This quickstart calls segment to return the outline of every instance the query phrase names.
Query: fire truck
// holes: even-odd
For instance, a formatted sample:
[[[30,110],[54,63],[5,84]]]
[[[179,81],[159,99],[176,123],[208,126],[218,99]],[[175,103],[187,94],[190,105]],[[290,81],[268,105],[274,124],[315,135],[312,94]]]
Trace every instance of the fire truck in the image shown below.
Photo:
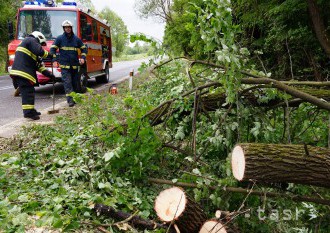
[[[16,32],[14,33],[12,22],[8,24],[9,33],[11,41],[8,46],[8,71],[10,71],[15,57],[15,50],[24,38],[34,31],[39,31],[44,34],[47,40],[47,45],[43,48],[48,51],[56,38],[63,33],[63,29],[61,25],[64,20],[69,20],[74,24],[73,31],[83,42],[88,47],[88,52],[85,64],[79,68],[80,88],[80,92],[86,92],[87,80],[94,77],[98,83],[108,83],[110,77],[109,70],[112,66],[112,55],[111,32],[110,27],[105,20],[100,19],[91,13],[89,9],[85,9],[76,2],[68,0],[58,4],[53,1],[35,0],[31,1],[23,1],[23,6],[18,10],[17,19]],[[50,59],[42,59],[46,68],[56,76],[56,82],[61,82],[61,71],[59,62]],[[50,79],[37,72],[38,83],[44,85],[52,82]],[[56,57],[59,58],[59,53]],[[79,49],[78,53],[80,57]]]

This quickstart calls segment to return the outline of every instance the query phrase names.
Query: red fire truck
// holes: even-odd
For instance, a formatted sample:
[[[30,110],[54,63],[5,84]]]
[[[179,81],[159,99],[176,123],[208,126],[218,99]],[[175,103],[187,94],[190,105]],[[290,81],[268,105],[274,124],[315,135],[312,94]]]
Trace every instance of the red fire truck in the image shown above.
[[[84,43],[88,49],[88,53],[86,59],[86,64],[80,67],[79,75],[80,79],[80,88],[81,92],[86,92],[87,80],[94,77],[98,83],[108,83],[110,77],[108,69],[112,67],[111,34],[110,27],[106,21],[100,19],[94,15],[90,14],[90,10],[86,10],[77,6],[77,3],[69,0],[65,1],[58,5],[52,1],[47,1],[39,0],[37,1],[25,1],[23,7],[18,10],[17,19],[16,34],[13,33],[13,26],[9,24],[9,32],[12,36],[12,40],[8,46],[8,70],[9,72],[15,58],[15,52],[17,47],[25,37],[34,31],[39,31],[43,33],[47,39],[47,46],[44,47],[48,52],[56,37],[63,33],[63,29],[61,25],[64,20],[69,20],[74,24],[73,31]],[[42,60],[46,68],[53,72],[57,81],[61,82],[61,70],[58,62],[47,59]],[[38,83],[42,85],[52,82],[49,78],[37,72]]]

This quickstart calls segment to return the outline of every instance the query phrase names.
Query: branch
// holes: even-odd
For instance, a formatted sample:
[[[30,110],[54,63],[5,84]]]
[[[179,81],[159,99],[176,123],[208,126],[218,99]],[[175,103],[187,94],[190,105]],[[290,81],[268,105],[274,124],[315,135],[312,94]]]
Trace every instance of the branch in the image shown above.
[[[114,219],[127,222],[133,226],[139,229],[145,229],[149,230],[160,229],[167,229],[167,225],[157,223],[153,221],[149,220],[143,219],[139,216],[131,215],[131,214],[120,211],[118,211],[113,208],[112,207],[101,204],[95,204],[93,209],[98,215],[100,214],[105,215]]]
[[[318,98],[291,87],[279,81],[272,79],[259,77],[261,78],[243,78],[241,82],[241,83],[248,84],[268,84],[294,97],[299,98],[305,101],[315,105],[323,109],[330,111],[330,104],[327,102]]]
[[[292,201],[299,202],[310,202],[330,206],[330,200],[317,198],[306,196],[291,195],[283,193],[266,192],[256,191],[251,191],[251,189],[247,189],[235,187],[222,187],[223,191],[228,192],[240,193],[245,194],[250,193],[251,195],[262,196],[262,197],[266,196],[276,198],[280,198],[291,199]],[[148,178],[148,181],[152,183],[161,184],[173,185],[176,186],[190,188],[199,188],[197,184],[192,183],[178,182],[172,182],[171,180],[167,180],[152,178]],[[220,187],[214,186],[208,186],[209,189],[214,190],[218,189]]]

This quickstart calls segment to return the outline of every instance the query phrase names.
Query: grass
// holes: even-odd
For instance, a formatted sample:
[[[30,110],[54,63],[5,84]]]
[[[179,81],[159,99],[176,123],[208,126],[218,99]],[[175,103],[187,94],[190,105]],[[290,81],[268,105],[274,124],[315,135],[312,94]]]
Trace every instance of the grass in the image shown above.
[[[123,55],[119,57],[113,57],[112,61],[115,62],[126,61],[139,60],[137,59],[148,58],[146,57],[151,56],[146,53],[142,54],[128,55]]]

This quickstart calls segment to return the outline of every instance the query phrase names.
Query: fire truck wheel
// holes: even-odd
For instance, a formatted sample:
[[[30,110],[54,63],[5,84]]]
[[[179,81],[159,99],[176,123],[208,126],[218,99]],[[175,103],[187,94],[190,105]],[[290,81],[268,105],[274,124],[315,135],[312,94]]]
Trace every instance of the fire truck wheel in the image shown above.
[[[104,71],[105,73],[104,75],[96,77],[96,82],[99,83],[108,83],[110,79],[109,65],[107,64],[105,67]]]
[[[85,93],[87,91],[87,87],[88,75],[87,77],[86,73],[82,72],[80,73],[79,74],[79,79],[78,88],[77,92],[81,93]]]

